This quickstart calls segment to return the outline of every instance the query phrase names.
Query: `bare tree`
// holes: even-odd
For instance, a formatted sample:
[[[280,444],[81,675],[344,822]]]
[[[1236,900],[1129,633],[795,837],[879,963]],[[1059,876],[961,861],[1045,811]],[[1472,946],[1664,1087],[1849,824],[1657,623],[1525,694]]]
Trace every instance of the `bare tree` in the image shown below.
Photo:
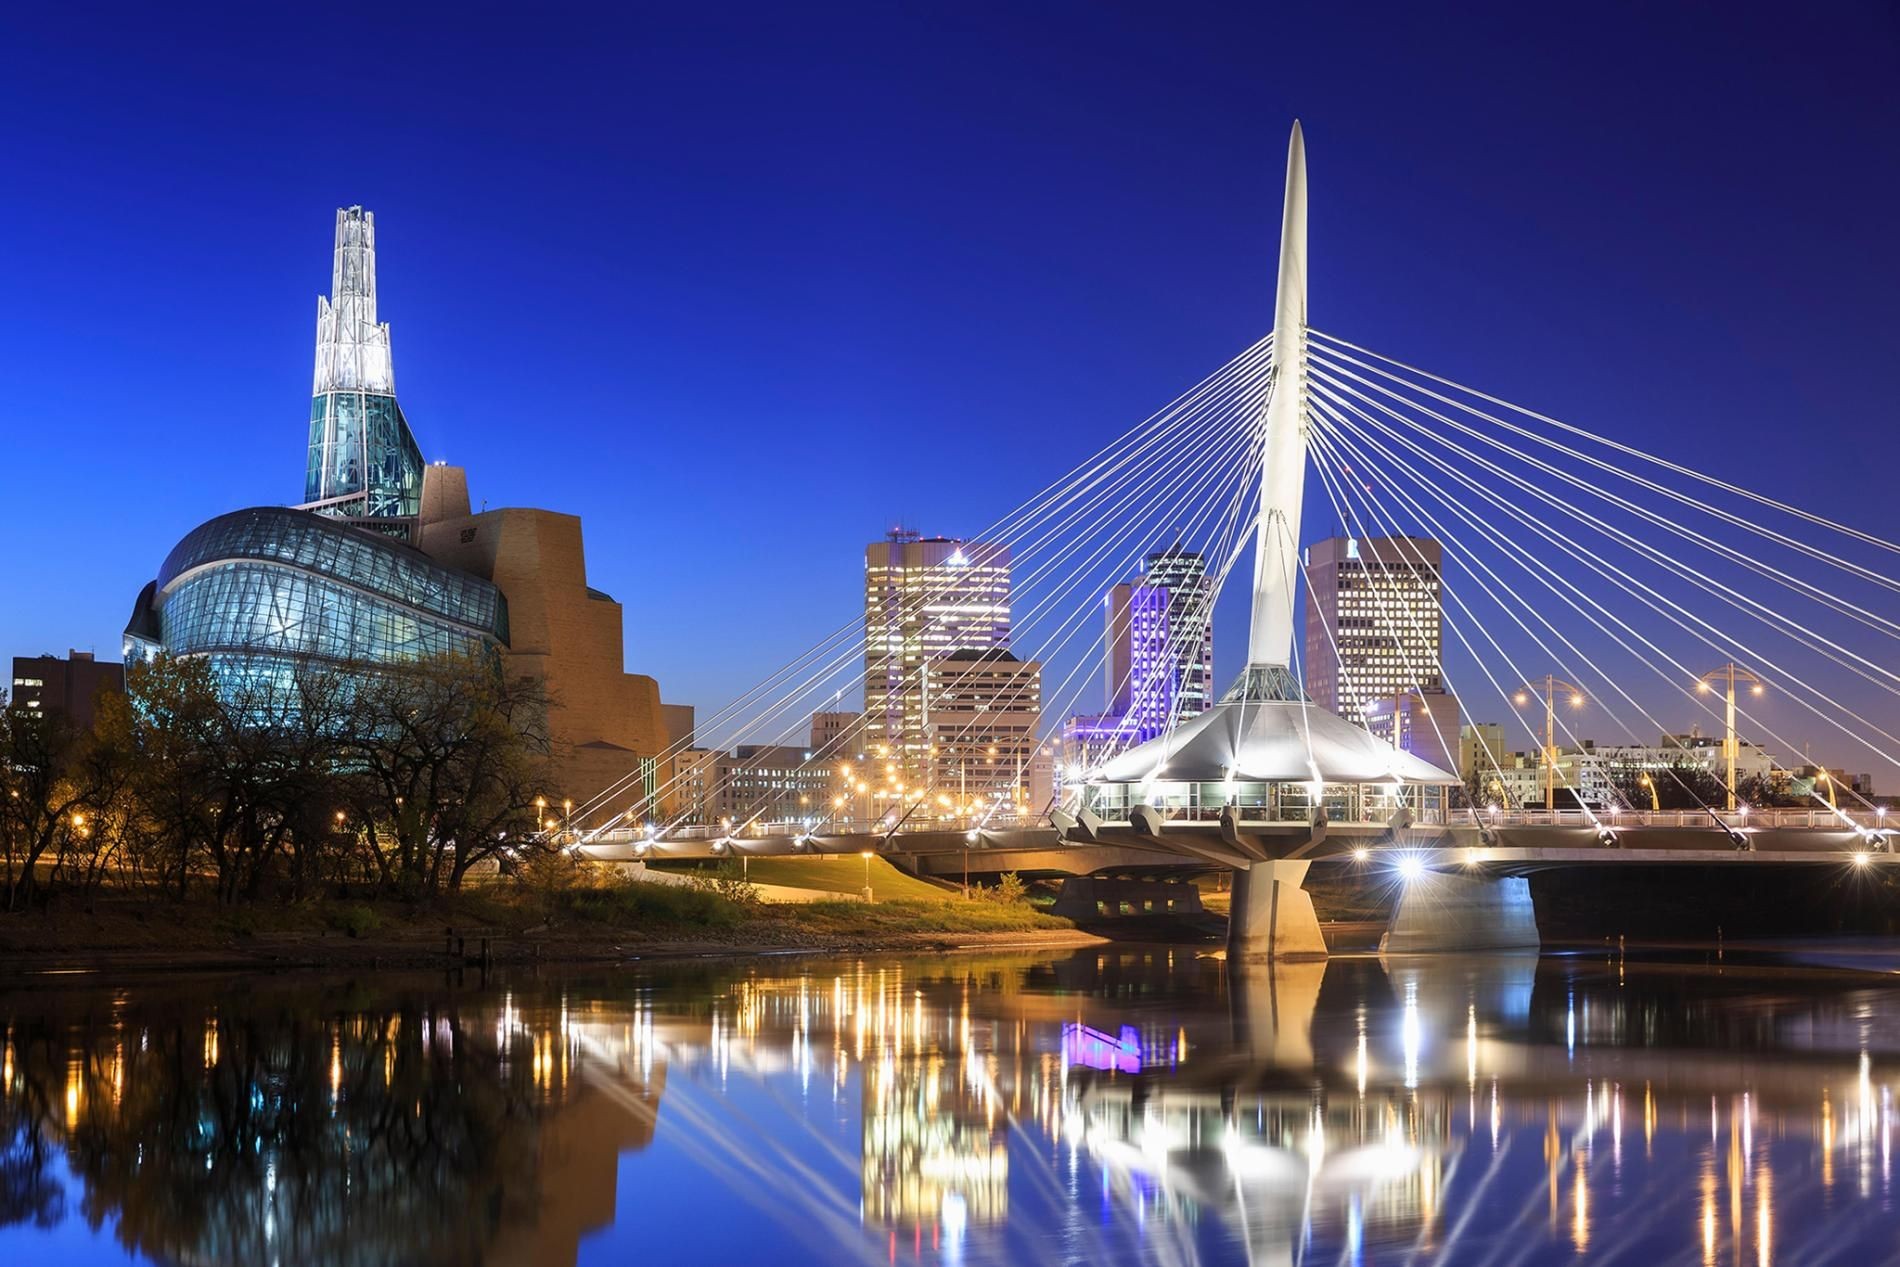
[[[491,657],[453,654],[394,668],[381,668],[358,684],[346,733],[348,759],[359,775],[370,839],[394,884],[408,893],[431,894],[459,884],[471,866],[522,840],[534,828],[536,795],[547,795],[547,702],[544,690],[531,679],[508,679]]]
[[[6,790],[0,801],[0,852],[4,858],[4,909],[11,912],[30,904],[39,885],[37,869],[42,860],[56,860],[67,847],[90,836],[105,816],[117,810],[128,778],[128,756],[109,734],[77,728],[63,714],[19,707],[0,707],[0,779]]]

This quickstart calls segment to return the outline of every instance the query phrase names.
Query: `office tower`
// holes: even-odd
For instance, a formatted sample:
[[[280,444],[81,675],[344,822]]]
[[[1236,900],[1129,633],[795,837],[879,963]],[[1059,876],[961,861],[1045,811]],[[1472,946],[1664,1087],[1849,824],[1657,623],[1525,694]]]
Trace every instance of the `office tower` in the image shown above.
[[[1170,593],[1164,588],[1142,582],[1124,582],[1113,586],[1106,597],[1107,647],[1105,693],[1108,717],[1117,720],[1117,728],[1141,742],[1165,731],[1176,704],[1178,662],[1173,652]]]
[[[925,537],[899,528],[865,549],[865,697],[864,744],[876,755],[899,766],[907,782],[915,783],[927,774],[931,706],[925,666],[952,652],[1007,649],[1010,633],[1010,554],[1007,546]]]
[[[1206,711],[1213,703],[1212,585],[1202,553],[1177,546],[1149,555],[1145,561],[1144,584],[1167,592],[1168,645],[1174,662],[1172,718],[1176,723]]]
[[[1443,693],[1440,544],[1427,538],[1343,538],[1323,540],[1309,547],[1306,571],[1305,689],[1313,704],[1363,726],[1365,706],[1409,692]]]
[[[924,690],[930,706],[925,733],[924,790],[933,802],[946,798],[962,806],[976,799],[992,802],[1027,800],[1041,708],[1041,664],[1018,659],[1005,649],[960,649],[931,658],[925,665]]]
[[[1096,718],[1075,720],[1096,731],[1114,730],[1120,747],[1147,740],[1211,707],[1212,665],[1211,586],[1201,554],[1178,547],[1148,556],[1143,578],[1115,585],[1106,596],[1106,712]]]

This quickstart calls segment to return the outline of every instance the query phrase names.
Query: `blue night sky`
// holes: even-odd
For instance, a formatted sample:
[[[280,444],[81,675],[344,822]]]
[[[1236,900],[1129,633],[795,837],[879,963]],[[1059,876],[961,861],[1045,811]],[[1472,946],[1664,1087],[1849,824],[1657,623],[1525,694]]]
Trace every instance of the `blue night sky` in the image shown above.
[[[1892,537],[1900,247],[1900,21],[1887,4],[1434,7],[1086,4],[647,5],[414,12],[341,3],[312,6],[13,6],[0,23],[7,301],[0,310],[0,394],[8,545],[0,586],[0,656],[88,646],[114,658],[133,598],[177,537],[214,513],[300,496],[316,296],[327,288],[334,207],[361,202],[378,217],[382,317],[392,323],[399,393],[427,456],[467,466],[476,503],[547,506],[585,516],[591,582],[628,604],[628,668],[657,675],[667,698],[709,711],[859,610],[863,545],[897,520],[947,535],[976,531],[1267,330],[1287,125],[1304,119],[1312,174],[1312,321],[1319,327]],[[1222,636],[1221,678],[1238,668],[1239,630]]]

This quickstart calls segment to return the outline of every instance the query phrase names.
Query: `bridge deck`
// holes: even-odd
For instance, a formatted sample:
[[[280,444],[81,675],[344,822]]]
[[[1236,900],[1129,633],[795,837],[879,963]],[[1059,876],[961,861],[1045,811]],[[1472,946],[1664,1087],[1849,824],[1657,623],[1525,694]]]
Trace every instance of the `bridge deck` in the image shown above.
[[[1521,870],[1550,866],[1657,864],[1786,864],[1887,865],[1887,832],[1842,816],[1804,811],[1727,816],[1719,827],[1707,814],[1624,815],[1600,820],[1613,831],[1615,844],[1605,844],[1583,815],[1561,810],[1555,814],[1513,814],[1485,818],[1481,825],[1413,825],[1396,830],[1383,823],[1330,823],[1320,832],[1303,822],[1242,821],[1236,828],[1247,843],[1243,849],[1225,838],[1220,823],[1203,819],[1170,819],[1152,833],[1132,823],[1101,823],[1087,840],[1044,826],[921,827],[899,831],[862,831],[819,834],[802,830],[766,830],[740,835],[695,829],[653,840],[633,831],[600,832],[574,846],[581,855],[599,862],[870,853],[926,857],[969,854],[973,871],[1019,870],[1084,874],[1121,866],[1212,870],[1247,866],[1266,857],[1365,862],[1405,854],[1433,868],[1477,866]]]

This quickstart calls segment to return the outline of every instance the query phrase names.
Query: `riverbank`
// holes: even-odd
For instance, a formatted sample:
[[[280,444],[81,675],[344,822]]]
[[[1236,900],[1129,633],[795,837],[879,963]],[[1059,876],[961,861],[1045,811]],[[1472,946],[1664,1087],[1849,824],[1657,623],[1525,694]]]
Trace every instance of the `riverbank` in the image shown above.
[[[703,893],[650,894],[644,888],[629,895],[599,890],[510,898],[474,892],[428,904],[324,902],[285,907],[225,907],[103,896],[89,909],[50,910],[0,916],[0,982],[99,972],[134,974],[238,969],[288,971],[348,968],[435,969],[530,964],[601,964],[635,959],[804,953],[920,952],[1029,946],[1055,948],[1096,944],[1104,939],[1028,908],[981,901],[824,901],[794,906],[746,905]]]

